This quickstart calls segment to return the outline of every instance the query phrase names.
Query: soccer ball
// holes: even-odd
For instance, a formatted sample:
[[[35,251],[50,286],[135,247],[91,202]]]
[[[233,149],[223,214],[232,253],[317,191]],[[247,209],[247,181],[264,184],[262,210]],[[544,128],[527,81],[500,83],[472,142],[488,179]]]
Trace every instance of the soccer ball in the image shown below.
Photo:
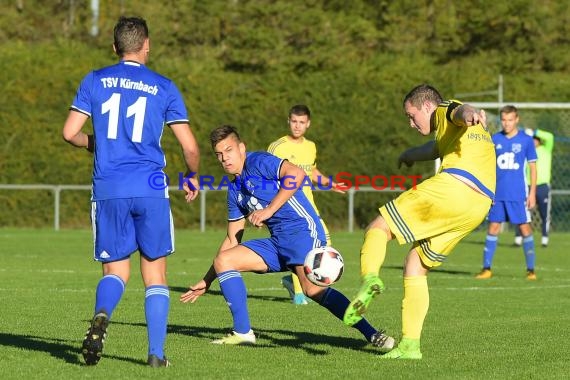
[[[328,246],[312,249],[307,255],[304,262],[304,272],[309,280],[314,284],[322,287],[326,287],[332,285],[340,279],[343,273],[344,263],[342,256],[336,249]]]

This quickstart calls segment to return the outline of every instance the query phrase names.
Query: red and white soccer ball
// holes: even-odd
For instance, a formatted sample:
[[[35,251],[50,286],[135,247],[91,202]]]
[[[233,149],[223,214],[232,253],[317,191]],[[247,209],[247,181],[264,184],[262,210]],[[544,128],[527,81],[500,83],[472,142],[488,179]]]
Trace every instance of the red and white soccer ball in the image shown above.
[[[342,256],[336,249],[327,246],[312,249],[307,255],[304,262],[304,271],[308,279],[314,284],[323,287],[329,286],[340,280],[343,273],[344,263]]]

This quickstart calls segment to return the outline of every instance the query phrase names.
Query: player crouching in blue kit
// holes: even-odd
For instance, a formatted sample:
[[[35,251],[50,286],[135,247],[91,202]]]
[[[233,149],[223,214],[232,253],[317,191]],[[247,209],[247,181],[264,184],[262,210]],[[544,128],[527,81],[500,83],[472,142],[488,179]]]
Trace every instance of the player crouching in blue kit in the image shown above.
[[[306,255],[311,249],[326,245],[325,233],[315,210],[299,188],[305,176],[303,170],[287,161],[266,152],[246,152],[245,144],[241,141],[237,131],[233,126],[224,125],[213,130],[210,135],[211,145],[225,172],[235,176],[227,192],[228,216],[227,233],[211,266],[203,278],[179,298],[183,302],[194,302],[209,289],[215,278],[219,280],[221,291],[230,309],[233,319],[233,330],[229,335],[211,342],[217,344],[255,344],[256,338],[250,324],[246,288],[240,272],[270,273],[290,270],[299,277],[303,291],[307,296],[327,309],[341,321],[350,301],[343,294],[330,287],[325,288],[314,285],[306,277],[303,270],[303,263]],[[391,350],[395,340],[371,326],[364,318],[359,323],[354,325],[367,340],[383,352]],[[241,242],[247,219],[255,227],[266,225],[270,232],[270,237]]]

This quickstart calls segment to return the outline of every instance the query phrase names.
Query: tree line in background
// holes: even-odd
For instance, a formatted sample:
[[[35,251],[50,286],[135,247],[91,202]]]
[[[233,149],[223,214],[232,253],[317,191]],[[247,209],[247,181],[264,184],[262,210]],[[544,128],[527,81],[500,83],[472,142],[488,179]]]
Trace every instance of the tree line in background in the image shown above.
[[[96,36],[92,36],[93,16],[89,0],[61,0],[49,2],[24,0],[0,3],[0,76],[3,89],[0,98],[0,183],[90,184],[92,156],[64,144],[60,131],[79,82],[88,71],[117,61],[111,49],[112,28],[120,14],[142,16],[148,20],[151,39],[150,67],[174,80],[184,95],[194,129],[202,149],[202,174],[223,175],[208,146],[208,131],[221,124],[237,125],[250,150],[265,150],[270,142],[287,133],[286,115],[291,104],[305,103],[314,111],[308,137],[317,143],[320,168],[326,173],[350,172],[355,175],[431,175],[434,166],[428,162],[409,169],[397,169],[396,158],[404,148],[423,142],[409,127],[400,103],[407,90],[420,83],[432,83],[449,99],[458,93],[494,90],[500,73],[505,77],[505,101],[565,102],[570,100],[570,55],[566,53],[570,35],[570,14],[564,1],[453,1],[323,0],[289,1],[234,0],[224,1],[164,1],[156,2],[100,0]],[[33,192],[0,191],[0,225],[45,226],[52,220],[52,195]],[[88,225],[88,192],[72,192],[63,197],[62,224],[68,227]],[[322,213],[331,227],[345,227],[347,200],[337,194],[319,193],[316,198]],[[356,224],[366,223],[378,205],[393,195],[368,192],[356,198]],[[163,140],[168,162],[167,175],[177,179],[184,163],[172,133],[166,131]],[[175,217],[178,227],[196,227],[198,219],[197,207],[184,205],[179,194],[172,194]],[[209,194],[208,215],[212,224],[219,224],[225,219],[224,194]],[[471,100],[496,101],[493,94]]]

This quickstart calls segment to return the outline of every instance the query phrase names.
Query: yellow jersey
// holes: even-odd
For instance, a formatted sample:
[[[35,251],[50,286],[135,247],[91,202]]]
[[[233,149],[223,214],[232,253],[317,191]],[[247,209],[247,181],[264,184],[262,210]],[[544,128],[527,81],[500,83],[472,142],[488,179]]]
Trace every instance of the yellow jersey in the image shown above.
[[[432,130],[435,130],[435,141],[442,161],[439,171],[459,175],[469,180],[477,186],[479,190],[493,200],[496,183],[496,157],[494,145],[489,131],[480,124],[469,127],[455,125],[451,119],[451,112],[463,103],[455,100],[449,100],[438,105],[431,122]]]
[[[316,167],[316,158],[317,152],[315,143],[303,137],[303,141],[299,143],[294,142],[289,136],[284,136],[270,144],[267,151],[272,154],[280,158],[285,159],[303,169],[308,177],[305,181],[305,185],[302,189],[304,193],[317,212],[319,213],[314,201],[312,190],[310,186],[313,169]]]

